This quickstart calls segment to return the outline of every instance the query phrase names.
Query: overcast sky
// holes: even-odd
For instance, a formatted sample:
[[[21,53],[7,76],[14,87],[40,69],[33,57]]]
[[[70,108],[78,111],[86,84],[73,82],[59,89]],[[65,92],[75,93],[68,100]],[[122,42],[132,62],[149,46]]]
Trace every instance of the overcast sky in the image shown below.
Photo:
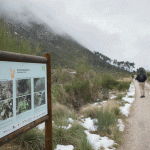
[[[23,18],[22,15],[29,10],[37,17],[42,20],[50,26],[56,31],[61,34],[68,33],[86,47],[93,51],[97,51],[113,59],[117,59],[119,61],[127,61],[134,62],[136,68],[143,67],[147,70],[150,70],[150,6],[150,0],[25,0],[0,0],[0,13],[6,13],[15,18],[15,19],[19,19],[25,22],[29,19],[35,19],[32,17],[28,18],[25,14]]]

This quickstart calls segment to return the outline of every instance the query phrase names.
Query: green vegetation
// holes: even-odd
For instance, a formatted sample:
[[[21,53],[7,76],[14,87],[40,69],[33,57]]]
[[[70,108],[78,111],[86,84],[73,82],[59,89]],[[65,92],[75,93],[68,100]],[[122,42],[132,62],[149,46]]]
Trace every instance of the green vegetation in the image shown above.
[[[147,72],[146,75],[148,79],[150,76],[150,72]]]
[[[75,123],[72,124],[72,127],[67,130],[66,129],[55,126],[53,126],[53,145],[54,143],[53,147],[55,148],[58,143],[64,145],[75,145],[73,146],[77,148],[75,149],[81,149],[85,147],[86,149],[91,150],[92,150],[92,146],[89,143],[86,138],[86,134],[84,132],[84,127],[80,125],[81,124],[75,122]]]
[[[100,109],[100,105],[96,106],[98,105],[88,104],[86,105],[81,107],[80,112],[78,112],[86,118],[91,117],[92,119],[96,118],[96,117],[98,114]]]
[[[146,74],[147,78],[147,82],[150,83],[150,72],[147,72]]]
[[[39,43],[37,41],[32,47],[31,45],[29,41],[30,40],[28,40],[24,38],[25,39],[20,39],[16,36],[15,35],[10,33],[8,27],[4,27],[1,19],[0,22],[0,50],[19,53],[25,54],[36,55],[40,52],[40,49],[41,51]]]
[[[13,140],[13,144],[15,144],[19,145],[23,148],[27,149],[28,150],[44,150],[45,148],[45,134],[42,130],[41,132],[37,127],[35,128],[34,128],[25,133],[18,137]]]
[[[116,115],[112,113],[107,110],[103,111],[103,108],[99,113],[97,117],[98,119],[98,123],[94,123],[97,125],[98,125],[98,130],[101,132],[105,132],[109,133],[109,127],[110,125],[114,125],[117,121],[117,116]]]
[[[118,81],[112,76],[108,74],[104,74],[102,75],[101,84],[103,88],[112,89],[118,85]]]
[[[117,100],[122,100],[123,96],[124,95],[121,94],[117,95],[118,96],[114,99]]]
[[[74,110],[69,109],[68,107],[59,103],[55,103],[55,106],[54,104],[52,109],[53,113],[53,121],[56,123],[54,124],[58,126],[62,126],[64,125],[68,126],[69,123],[68,118],[71,118],[76,120],[77,118]]]
[[[58,36],[58,43],[56,43],[55,37],[52,42],[54,46],[60,46],[59,40],[62,40],[61,44],[65,47],[67,53],[64,59],[59,57],[62,53],[62,48],[60,52],[58,47],[58,53],[61,53],[56,55],[56,49],[52,48],[52,62],[55,66],[52,73],[52,98],[53,126],[53,146],[55,149],[57,144],[61,144],[66,145],[70,144],[80,150],[84,149],[89,150],[93,149],[91,145],[88,141],[84,132],[85,128],[79,124],[81,114],[85,117],[97,118],[98,122],[94,122],[98,127],[98,131],[94,131],[103,136],[107,135],[107,136],[114,139],[118,143],[120,143],[120,132],[117,126],[117,120],[121,115],[119,107],[119,104],[113,101],[109,100],[109,91],[114,90],[120,92],[124,92],[128,89],[131,82],[127,81],[121,81],[121,79],[131,76],[123,69],[113,66],[105,62],[110,59],[99,53],[93,53],[78,45],[75,41],[72,46],[72,40],[67,40],[71,46],[68,48],[63,42],[65,43],[63,38]],[[1,50],[34,55],[40,54],[44,51],[41,48],[39,43],[34,44],[30,41],[25,39],[20,39],[15,35],[10,33],[8,28],[3,27],[2,21],[0,24],[0,48]],[[37,128],[35,128],[15,139],[11,142],[27,150],[32,149],[36,150],[39,149],[44,149],[44,131],[41,131]],[[104,105],[93,106],[92,103],[95,102],[100,102],[104,100],[107,100],[108,105]],[[123,95],[119,94],[116,99],[121,100]],[[20,108],[25,110],[26,104],[24,108],[22,103],[20,103]],[[80,47],[82,54],[75,51]],[[71,124],[71,126],[68,130],[64,128]],[[64,69],[68,67],[68,66],[75,70]],[[87,56],[80,59],[76,60],[76,57],[80,58],[83,56]],[[71,122],[70,123],[69,118],[71,118],[75,121]],[[74,75],[70,73],[72,71],[76,72]],[[59,63],[62,66],[56,67]],[[104,59],[99,59],[101,55]],[[73,48],[73,51],[70,50],[70,47]],[[117,66],[121,66],[118,62]],[[114,71],[123,71],[121,72],[116,72]],[[127,65],[130,66],[128,61]],[[135,64],[131,64],[132,67]],[[45,47],[46,44],[42,46]],[[32,26],[36,26],[35,24]],[[64,68],[61,67],[65,66]]]
[[[101,134],[99,135],[106,135],[111,138],[113,138],[113,140],[119,144],[121,143],[121,139],[120,141],[121,136],[120,132],[117,126],[118,120],[121,114],[120,111],[118,103],[117,103],[114,101],[109,101],[107,104],[102,107],[101,108],[97,114],[96,119],[97,117],[97,120],[99,121],[95,122],[95,126],[96,124],[98,128],[97,132]]]
[[[119,107],[119,104],[109,99],[109,90],[122,91],[126,91],[129,87],[130,82],[124,81],[119,81],[110,74],[99,73],[92,70],[85,59],[84,57],[83,59],[78,61],[76,65],[76,74],[71,74],[68,70],[60,68],[53,70],[52,79],[52,98],[53,104],[52,108],[53,116],[53,147],[56,148],[57,144],[69,145],[73,145],[77,149],[87,149],[92,150],[92,146],[87,140],[85,132],[84,133],[85,128],[79,124],[79,116],[83,115],[86,117],[96,118],[99,121],[94,124],[98,126],[98,130],[94,132],[103,136],[107,136],[112,139],[119,144],[121,143],[120,138],[120,132],[117,126],[118,119],[121,115]],[[40,130],[36,128],[31,130],[25,134],[18,138],[13,141],[14,144],[18,143],[22,147],[26,149],[37,149],[38,146],[42,150],[44,146],[44,131],[40,131]],[[104,100],[108,100],[106,105],[92,105],[91,103]],[[122,95],[121,94],[117,96],[117,100],[122,99]],[[75,121],[70,122],[69,118],[71,118]],[[71,128],[66,129],[69,125]]]
[[[124,91],[128,89],[129,89],[130,85],[131,82],[125,81],[120,81],[116,87],[118,91]]]
[[[75,75],[71,75],[68,71],[60,68],[55,70],[52,76],[53,81],[52,90],[53,103],[57,101],[60,103],[70,107],[71,108],[73,107],[74,109],[79,110],[81,106],[85,105],[89,103],[94,102],[98,99],[99,99],[99,101],[103,100],[107,100],[109,97],[109,90],[113,90],[112,89],[120,91],[124,91],[128,89],[129,89],[130,82],[123,81],[119,81],[111,75],[98,73],[92,70],[85,59],[84,57],[83,59],[78,61],[76,65],[76,73]]]
[[[4,25],[7,29],[4,34],[1,34],[2,31],[0,31],[0,35],[4,35],[3,36],[3,45],[1,42],[0,47],[0,49],[3,50],[10,51],[27,54],[34,54],[43,55],[44,52],[48,52],[51,53],[52,63],[52,68],[56,69],[58,65],[60,65],[64,68],[74,68],[75,70],[75,66],[76,58],[82,58],[84,55],[87,59],[89,64],[93,66],[94,69],[100,72],[106,72],[111,69],[111,72],[118,72],[126,74],[129,70],[133,69],[135,64],[127,61],[121,61],[113,60],[113,65],[111,65],[111,58],[108,57],[98,52],[92,52],[88,49],[81,45],[74,39],[68,35],[59,35],[53,32],[50,27],[49,27],[44,23],[29,22],[29,26],[28,26],[19,22],[10,21],[2,19],[1,24],[0,30]],[[16,46],[16,38],[17,40],[17,45],[21,45],[20,46]],[[9,35],[10,36],[6,37],[8,33]],[[29,39],[27,40],[24,39]]]

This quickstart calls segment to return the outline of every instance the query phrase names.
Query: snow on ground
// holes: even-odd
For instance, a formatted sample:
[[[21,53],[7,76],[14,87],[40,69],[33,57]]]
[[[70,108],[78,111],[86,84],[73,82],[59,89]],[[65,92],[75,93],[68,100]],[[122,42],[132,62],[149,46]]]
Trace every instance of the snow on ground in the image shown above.
[[[39,123],[38,127],[41,131],[42,130],[45,128],[45,122],[40,124]]]
[[[131,104],[125,104],[125,106],[121,107],[120,108],[121,112],[127,117],[128,116]]]
[[[108,139],[108,137],[104,136],[106,137],[100,137],[100,136],[96,134],[92,134],[88,131],[95,131],[97,130],[97,126],[94,125],[94,121],[95,122],[99,121],[96,119],[91,119],[90,117],[88,118],[82,119],[83,122],[85,122],[80,124],[82,125],[87,129],[89,130],[85,130],[86,135],[87,133],[87,138],[88,140],[94,148],[94,150],[96,150],[101,149],[99,148],[103,146],[105,149],[105,150],[109,150],[108,147],[113,146],[114,142],[113,140]]]
[[[101,136],[96,134],[92,134],[88,131],[95,131],[97,130],[97,126],[93,125],[95,124],[93,123],[97,121],[97,119],[92,119],[89,117],[90,118],[80,119],[84,122],[80,122],[80,124],[86,128],[85,132],[87,136],[88,141],[91,143],[95,150],[97,150],[101,148],[102,146],[106,149],[104,150],[109,150],[108,146],[109,147],[113,146],[115,144],[114,141],[105,136],[106,137],[99,137]],[[123,97],[123,100],[127,101],[129,103],[124,105],[126,106],[120,107],[121,112],[127,116],[128,116],[130,107],[132,102],[135,100],[132,96],[136,95],[135,94],[135,89],[133,84],[130,84],[129,92],[127,93],[126,97]],[[74,146],[72,145],[62,145],[58,144],[55,150],[73,150],[74,148]],[[124,130],[124,126],[122,120],[120,119],[118,119],[118,122],[119,130],[122,131]],[[38,127],[41,131],[42,130],[45,128],[45,123],[43,123],[38,126]],[[69,124],[68,127],[64,126],[60,126],[63,128],[68,129],[73,125]],[[70,118],[67,120],[71,123],[73,123],[74,120],[71,118]],[[107,101],[102,101],[104,102],[99,102],[93,104],[95,105],[104,103]],[[114,94],[113,96],[109,98],[112,99],[116,97]],[[114,147],[113,149],[115,149]]]
[[[135,88],[133,83],[131,83],[129,88],[129,92],[127,93],[126,97],[121,98],[129,103],[130,104],[125,104],[125,106],[121,107],[120,108],[121,112],[126,116],[128,116],[131,104],[132,103],[134,103],[132,102],[136,99],[132,97],[135,95]]]
[[[122,120],[120,119],[118,119],[118,125],[116,126],[119,126],[119,131],[124,131],[124,127],[125,127],[123,124]]]
[[[68,121],[72,123],[73,123],[74,120],[71,118],[69,118]]]
[[[83,122],[85,122],[80,124],[90,131],[96,131],[97,129],[97,128],[94,124],[94,122],[97,122],[97,119],[91,119],[90,117],[88,118],[82,119]]]
[[[122,98],[123,100],[128,102],[131,103],[135,100],[134,98],[130,98],[126,95],[127,96]]]
[[[113,95],[109,98],[112,99],[117,97],[118,96]]]
[[[70,123],[67,127],[65,126],[59,126],[59,128],[62,128],[67,130],[68,129],[72,127],[72,125]]]
[[[133,84],[130,84],[129,92],[127,93],[126,97],[123,97],[122,99],[130,103],[131,103],[136,99],[132,97],[135,95],[135,88]]]
[[[106,149],[104,150],[109,150],[108,146],[109,147],[110,147],[114,144],[115,144],[113,140],[108,139],[108,137],[104,136],[106,137],[100,137],[100,136],[95,134],[91,134],[88,130],[85,130],[86,135],[87,133],[87,138],[90,143],[91,143],[95,150],[97,150],[101,148],[99,147],[103,147]]]
[[[74,146],[72,145],[62,145],[58,144],[55,150],[73,150],[74,148]]]
[[[129,92],[126,94],[129,96],[134,96],[135,94],[135,88],[133,83],[130,84]]]
[[[70,123],[67,127],[65,126],[59,126],[59,128],[63,128],[67,130],[68,129],[72,127],[72,125]],[[72,118],[68,118],[68,121],[72,123],[73,123],[74,120]]]

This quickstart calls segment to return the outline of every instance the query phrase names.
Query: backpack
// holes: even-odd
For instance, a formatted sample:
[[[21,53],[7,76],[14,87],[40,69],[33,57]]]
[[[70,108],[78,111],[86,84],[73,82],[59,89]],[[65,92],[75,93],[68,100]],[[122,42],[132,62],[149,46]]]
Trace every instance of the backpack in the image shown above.
[[[140,82],[144,82],[145,81],[144,74],[139,74],[139,80]]]

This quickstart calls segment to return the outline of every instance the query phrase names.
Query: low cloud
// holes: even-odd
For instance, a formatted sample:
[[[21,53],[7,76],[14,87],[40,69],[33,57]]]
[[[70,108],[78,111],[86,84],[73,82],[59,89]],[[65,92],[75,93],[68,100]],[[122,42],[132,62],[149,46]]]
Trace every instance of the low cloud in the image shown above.
[[[54,31],[60,34],[66,33],[70,35],[78,41],[83,45],[92,51],[97,51],[113,59],[117,59],[119,61],[126,61],[135,62],[137,69],[141,64],[145,68],[150,70],[150,66],[148,64],[149,55],[148,53],[150,45],[150,30],[149,26],[150,24],[150,20],[149,16],[150,12],[149,5],[150,7],[150,2],[146,0],[133,1],[129,0],[118,0],[114,1],[110,0],[64,0],[66,1],[60,0],[28,0],[24,1],[20,0],[3,0],[0,5],[0,12],[3,16],[7,16],[15,21],[20,21],[28,25],[32,21],[43,22],[50,26]]]

